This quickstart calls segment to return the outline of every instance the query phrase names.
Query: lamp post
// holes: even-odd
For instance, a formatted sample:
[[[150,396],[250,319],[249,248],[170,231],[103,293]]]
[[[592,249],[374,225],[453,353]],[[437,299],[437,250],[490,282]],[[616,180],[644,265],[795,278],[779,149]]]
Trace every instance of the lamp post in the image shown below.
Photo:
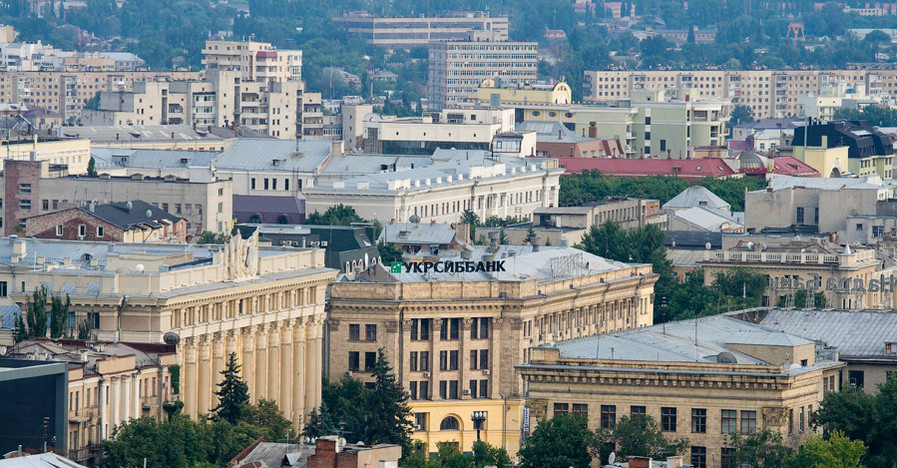
[[[487,412],[483,411],[473,411],[471,414],[471,418],[474,424],[474,428],[476,429],[477,433],[477,441],[480,441],[480,434],[482,429],[483,423],[486,419]]]

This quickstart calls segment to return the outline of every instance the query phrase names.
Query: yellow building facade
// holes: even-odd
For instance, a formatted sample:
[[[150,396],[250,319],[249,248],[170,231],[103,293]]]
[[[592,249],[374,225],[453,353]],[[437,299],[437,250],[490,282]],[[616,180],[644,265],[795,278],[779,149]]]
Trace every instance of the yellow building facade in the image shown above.
[[[429,451],[435,453],[437,441],[457,441],[461,449],[468,452],[476,438],[470,411],[487,411],[485,430],[480,435],[492,444],[505,446],[513,456],[519,448],[522,428],[522,382],[514,373],[513,366],[526,361],[529,347],[559,339],[593,335],[604,332],[649,326],[653,323],[653,287],[656,279],[651,266],[614,262],[567,247],[542,247],[478,246],[463,257],[425,257],[387,266],[376,265],[352,279],[344,279],[331,285],[328,331],[330,380],[336,380],[350,374],[367,381],[381,347],[401,383],[409,392],[416,425],[415,438],[429,442]],[[458,265],[475,269],[453,273]],[[493,269],[474,271],[481,266]]]

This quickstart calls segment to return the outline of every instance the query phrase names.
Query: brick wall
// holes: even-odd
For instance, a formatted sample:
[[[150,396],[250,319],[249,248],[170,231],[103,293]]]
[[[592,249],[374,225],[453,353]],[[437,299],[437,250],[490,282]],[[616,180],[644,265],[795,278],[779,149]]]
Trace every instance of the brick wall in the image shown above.
[[[6,237],[15,233],[15,228],[23,218],[40,214],[40,192],[39,187],[40,161],[27,161],[7,160],[5,164],[5,182],[3,232]],[[25,200],[30,201],[30,211],[22,210],[19,203]],[[23,193],[21,189],[22,184],[30,184],[30,193]]]
[[[46,239],[100,241],[123,241],[123,230],[113,225],[88,214],[79,209],[69,209],[28,219],[26,222],[25,235],[29,237],[34,237]],[[86,235],[82,238],[78,236],[81,224],[85,226]],[[97,237],[97,226],[104,228],[103,237]],[[63,231],[61,236],[57,235],[57,225],[63,225]]]

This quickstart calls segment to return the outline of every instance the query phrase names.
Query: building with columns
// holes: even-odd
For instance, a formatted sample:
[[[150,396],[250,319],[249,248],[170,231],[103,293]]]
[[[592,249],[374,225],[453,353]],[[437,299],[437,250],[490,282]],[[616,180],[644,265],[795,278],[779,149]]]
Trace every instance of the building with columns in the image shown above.
[[[653,323],[653,288],[657,278],[650,265],[627,264],[608,260],[568,247],[508,246],[472,246],[462,251],[440,251],[439,255],[405,259],[405,264],[375,265],[351,278],[343,278],[330,286],[328,375],[333,381],[351,374],[367,382],[381,346],[403,386],[409,391],[416,429],[412,437],[429,443],[429,452],[437,451],[436,442],[452,441],[468,452],[477,437],[470,414],[474,410],[488,412],[481,438],[490,444],[505,447],[513,456],[519,448],[523,434],[523,386],[513,367],[529,360],[529,346],[606,332],[648,326]]]
[[[325,288],[337,272],[324,266],[324,250],[258,246],[258,234],[235,235],[227,245],[117,244],[8,238],[0,241],[0,303],[23,305],[37,287],[46,287],[51,295],[70,295],[75,325],[86,319],[97,340],[160,344],[169,331],[178,337],[177,362],[181,374],[176,398],[183,400],[185,413],[194,416],[208,413],[218,404],[214,392],[229,353],[236,354],[253,401],[263,398],[274,401],[298,429],[307,414],[319,405],[321,394],[322,350]],[[109,436],[112,426],[104,427],[100,438]]]
[[[95,466],[102,450],[103,434],[110,434],[110,429],[129,418],[150,417],[158,419],[163,415],[163,406],[172,402],[171,374],[168,367],[177,363],[174,346],[159,344],[128,344],[59,339],[54,340],[40,338],[20,341],[7,352],[7,358],[65,362],[68,370],[67,433],[66,444],[56,448],[68,447],[68,459]]]

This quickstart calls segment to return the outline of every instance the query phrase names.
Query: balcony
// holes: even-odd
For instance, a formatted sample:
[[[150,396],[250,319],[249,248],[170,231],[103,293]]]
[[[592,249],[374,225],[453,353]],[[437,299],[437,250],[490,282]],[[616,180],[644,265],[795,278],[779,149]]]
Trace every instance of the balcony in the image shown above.
[[[98,457],[102,451],[102,445],[88,445],[90,446],[83,447],[79,449],[69,450],[68,458],[76,462],[81,462],[87,460],[91,458]]]
[[[98,407],[88,407],[86,408],[81,408],[73,411],[69,411],[69,423],[80,423],[89,420],[98,416]]]

